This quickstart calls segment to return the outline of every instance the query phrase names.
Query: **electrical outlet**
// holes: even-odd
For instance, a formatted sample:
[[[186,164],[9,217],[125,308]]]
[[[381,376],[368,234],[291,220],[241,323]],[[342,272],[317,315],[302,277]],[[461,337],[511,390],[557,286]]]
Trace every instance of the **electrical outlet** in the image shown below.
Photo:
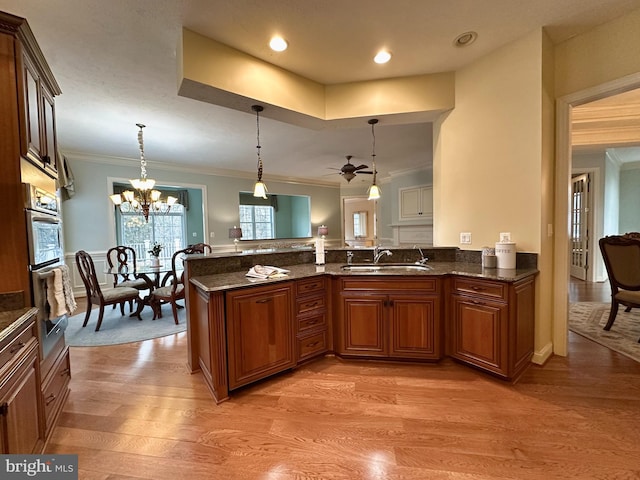
[[[461,232],[460,235],[460,244],[471,244],[471,233],[469,232]]]
[[[210,237],[212,240],[215,236],[215,232],[211,231],[210,233]]]
[[[511,236],[510,232],[501,232],[499,238],[500,238],[500,242],[502,243],[511,241]]]
[[[195,232],[193,232],[192,235],[193,237],[197,237],[197,233]]]

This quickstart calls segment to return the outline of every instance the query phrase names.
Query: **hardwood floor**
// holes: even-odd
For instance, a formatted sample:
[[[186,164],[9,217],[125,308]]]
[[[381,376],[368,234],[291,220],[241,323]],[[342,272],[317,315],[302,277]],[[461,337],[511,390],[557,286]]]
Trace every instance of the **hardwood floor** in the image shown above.
[[[514,386],[446,359],[435,365],[395,364],[341,360],[330,356],[233,394],[231,400],[216,407],[199,374],[191,375],[186,371],[187,338],[185,333],[139,343],[106,347],[76,347],[71,349],[72,374],[71,393],[47,450],[51,453],[78,453],[81,479],[328,479],[345,480],[368,479],[463,479],[467,480],[512,479],[640,479],[640,364],[569,332],[569,357],[553,357],[543,366],[531,366]]]

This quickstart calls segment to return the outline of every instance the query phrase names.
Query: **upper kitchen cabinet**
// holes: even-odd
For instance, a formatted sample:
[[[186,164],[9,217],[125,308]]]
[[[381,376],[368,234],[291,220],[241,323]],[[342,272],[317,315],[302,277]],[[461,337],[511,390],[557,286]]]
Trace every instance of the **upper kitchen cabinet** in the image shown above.
[[[15,53],[16,69],[18,74],[17,85],[20,144],[21,155],[52,177],[57,179],[57,147],[54,97],[62,93],[27,23],[22,19],[17,19],[23,21],[16,26],[15,37]]]
[[[56,146],[53,96],[60,94],[60,90],[25,19],[0,11],[0,113],[0,176],[3,180],[3,187],[0,191],[0,203],[3,208],[3,248],[0,252],[0,269],[11,274],[0,276],[0,291],[24,291],[24,305],[31,305],[31,293],[28,252],[26,238],[26,224],[22,183],[22,164],[31,163],[48,174],[48,178],[56,178]]]
[[[430,186],[420,186],[404,188],[399,189],[399,203],[400,207],[399,216],[399,220],[408,220],[425,219],[431,222],[433,213],[433,188]]]

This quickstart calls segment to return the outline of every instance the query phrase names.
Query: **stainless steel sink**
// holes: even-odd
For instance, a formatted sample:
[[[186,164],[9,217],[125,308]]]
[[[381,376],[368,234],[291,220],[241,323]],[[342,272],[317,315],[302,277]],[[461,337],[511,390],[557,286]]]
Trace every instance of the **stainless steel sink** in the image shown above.
[[[414,264],[382,263],[380,264],[356,264],[344,265],[340,268],[345,271],[370,273],[381,272],[407,272],[428,271],[432,270],[432,267],[424,264]]]

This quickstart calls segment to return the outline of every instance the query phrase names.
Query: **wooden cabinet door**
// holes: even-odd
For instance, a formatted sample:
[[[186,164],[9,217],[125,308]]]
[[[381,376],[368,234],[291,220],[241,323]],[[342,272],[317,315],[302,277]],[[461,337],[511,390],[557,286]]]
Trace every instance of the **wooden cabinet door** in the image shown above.
[[[38,400],[40,396],[40,386],[37,372],[38,364],[37,350],[35,346],[24,362],[12,376],[10,382],[0,390],[0,441],[1,453],[8,454],[22,454],[39,453],[43,443],[43,433],[41,427],[41,415]]]
[[[43,165],[45,170],[53,174],[57,174],[57,146],[55,120],[55,109],[54,98],[46,89],[42,84],[42,126],[41,131],[43,136],[42,143],[43,144],[42,159]]]
[[[291,284],[286,285],[261,287],[255,289],[234,291],[227,294],[227,317],[229,388],[233,389],[295,366],[294,349],[293,297]]]
[[[340,329],[339,353],[351,355],[372,356],[387,356],[387,351],[385,341],[386,337],[385,318],[385,311],[386,295],[368,295],[366,296],[344,296]]]
[[[23,56],[24,107],[24,122],[22,122],[25,130],[23,136],[22,155],[31,157],[32,160],[39,162],[42,148],[40,130],[40,100],[39,77],[34,67],[28,57]]]
[[[452,331],[452,355],[456,358],[504,376],[508,374],[508,347],[507,340],[508,308],[506,303],[493,302],[460,295],[452,295],[452,314],[453,318]]]
[[[441,317],[439,296],[393,296],[388,302],[390,317],[389,356],[394,357],[424,359],[431,359],[436,360],[441,358],[441,343],[440,339],[441,331],[440,319]]]

